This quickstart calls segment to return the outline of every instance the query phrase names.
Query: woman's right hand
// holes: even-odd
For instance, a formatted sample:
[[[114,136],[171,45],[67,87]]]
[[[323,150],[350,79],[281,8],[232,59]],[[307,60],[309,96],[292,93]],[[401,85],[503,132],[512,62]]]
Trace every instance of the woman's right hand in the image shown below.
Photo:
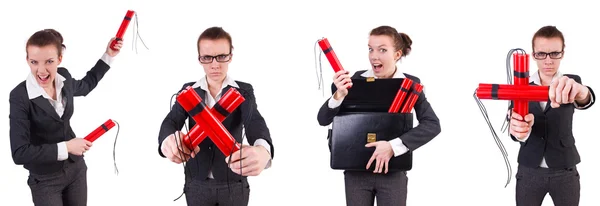
[[[68,153],[79,156],[81,156],[88,150],[89,150],[92,145],[93,144],[89,141],[82,138],[74,138],[66,142],[67,149]]]
[[[333,81],[337,88],[337,90],[334,95],[334,99],[338,100],[345,97],[348,93],[348,88],[352,86],[352,82],[348,71],[341,70],[337,72],[336,72],[333,78]]]
[[[117,41],[116,39],[116,37],[112,37],[108,44],[107,48],[106,49],[106,54],[107,54],[112,57],[114,57],[119,54],[121,47],[122,49],[123,44],[123,40],[121,40]],[[116,41],[115,48],[114,50],[111,46],[113,41]]]
[[[517,113],[513,111],[511,115],[510,124],[510,134],[517,138],[521,140],[525,138],[530,134],[532,127],[534,123],[534,115],[530,113],[531,114],[527,114],[524,118],[520,115]]]
[[[196,147],[193,152],[185,146],[183,140],[184,134],[178,130],[177,132],[168,136],[163,142],[161,148],[162,153],[171,161],[175,163],[179,164],[183,162],[187,162],[190,158],[194,158],[196,154],[200,151],[200,147]]]

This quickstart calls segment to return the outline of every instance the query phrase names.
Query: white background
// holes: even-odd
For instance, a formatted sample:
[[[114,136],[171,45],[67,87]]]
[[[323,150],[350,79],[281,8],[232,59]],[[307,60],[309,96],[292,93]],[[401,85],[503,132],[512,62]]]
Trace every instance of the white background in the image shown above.
[[[183,190],[183,167],[160,157],[157,152],[157,136],[161,122],[168,111],[169,98],[186,82],[198,80],[204,74],[197,61],[196,40],[202,31],[211,26],[221,26],[232,35],[235,48],[230,73],[234,78],[251,83],[255,89],[259,109],[266,119],[275,145],[274,166],[251,180],[251,205],[345,205],[343,173],[330,169],[325,127],[319,127],[316,118],[318,109],[326,99],[318,89],[314,65],[314,45],[317,38],[328,37],[345,69],[353,72],[369,68],[367,42],[369,30],[381,25],[390,25],[409,35],[414,41],[412,53],[398,65],[401,70],[421,78],[425,85],[428,99],[441,120],[442,134],[414,153],[414,170],[409,172],[408,205],[514,205],[515,180],[505,189],[506,171],[502,157],[472,96],[478,83],[506,83],[505,58],[510,49],[520,47],[531,53],[531,37],[536,30],[545,25],[556,25],[566,36],[566,52],[561,67],[561,72],[581,75],[584,83],[600,91],[595,60],[599,46],[597,21],[600,17],[596,9],[588,4],[563,1],[500,1],[493,3],[478,1],[365,1],[345,4],[320,1],[216,1],[164,2],[103,0],[99,1],[16,1],[0,6],[0,25],[3,42],[0,56],[4,73],[0,78],[2,93],[7,99],[10,91],[28,75],[29,69],[25,60],[25,41],[36,31],[52,27],[63,34],[67,48],[62,65],[76,78],[82,78],[104,52],[107,42],[117,31],[127,9],[138,11],[140,35],[151,50],[138,43],[138,55],[132,49],[133,21],[126,34],[125,47],[96,89],[86,97],[76,99],[76,110],[71,122],[77,135],[83,137],[111,117],[121,124],[117,148],[118,177],[113,173],[112,146],[116,128],[101,137],[86,155],[88,169],[89,205],[185,205],[185,200],[173,201]],[[597,105],[588,110],[576,112],[573,129],[582,161],[578,166],[581,176],[581,205],[593,205],[600,201],[595,191],[600,183],[600,168],[595,163],[599,155],[592,117],[599,114]],[[2,205],[32,205],[30,191],[26,183],[28,172],[12,162],[10,149],[8,119],[8,99],[0,103],[3,110],[0,124],[5,135],[0,144],[0,163],[2,170],[0,189]],[[484,100],[494,125],[499,130],[507,102]],[[506,134],[499,134],[506,145],[515,172],[519,144],[512,142]],[[333,72],[323,56],[325,86],[329,89]],[[548,195],[543,205],[553,205]],[[537,70],[531,59],[531,72]]]

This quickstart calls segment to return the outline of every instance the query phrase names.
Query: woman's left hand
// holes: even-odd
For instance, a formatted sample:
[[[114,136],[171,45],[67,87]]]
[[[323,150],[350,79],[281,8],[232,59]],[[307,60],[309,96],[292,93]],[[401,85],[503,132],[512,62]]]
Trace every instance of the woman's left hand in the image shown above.
[[[382,173],[382,171],[387,174],[388,170],[388,163],[394,153],[393,152],[391,144],[387,141],[379,141],[375,142],[369,143],[364,147],[376,147],[376,148],[366,167],[367,171],[370,167],[374,160],[375,162],[375,168],[373,172],[376,173]],[[385,171],[384,169],[385,166]]]
[[[112,42],[116,40],[116,37],[113,37],[109,42],[107,47],[106,52],[109,56],[114,57],[119,54],[120,50],[121,49],[123,45],[123,41],[121,40],[116,43],[114,47],[115,47],[116,50],[113,50],[111,47]]]
[[[576,100],[578,103],[583,102],[588,102],[590,97],[588,88],[578,83],[573,79],[566,76],[563,76],[556,81],[552,82],[549,88],[549,98],[551,102],[551,108],[558,108],[561,104],[565,104],[574,103]]]

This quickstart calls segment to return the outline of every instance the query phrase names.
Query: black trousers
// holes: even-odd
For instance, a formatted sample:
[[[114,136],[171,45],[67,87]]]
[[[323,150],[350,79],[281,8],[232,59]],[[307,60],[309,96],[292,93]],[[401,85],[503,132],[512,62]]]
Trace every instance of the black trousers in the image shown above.
[[[406,171],[401,171],[389,172],[386,174],[376,174],[371,171],[344,171],[345,187],[346,201],[346,205],[351,206],[374,206],[376,197],[377,206],[406,206],[407,196],[407,185],[408,179],[406,175]]]
[[[576,167],[570,168],[543,168],[539,167],[535,168],[530,168],[520,165],[519,165],[517,174],[516,175],[516,200],[517,206],[540,206],[545,198],[546,194],[549,194],[555,206],[575,206],[579,205],[580,197],[580,177]]]
[[[41,175],[30,173],[27,182],[31,190],[33,202],[35,206],[87,206],[87,167],[84,160],[73,162],[70,160],[65,160],[65,165],[62,170],[54,173]]]
[[[197,179],[193,179],[186,184],[184,190],[188,206],[248,206],[250,188],[246,178],[239,181],[230,181],[229,184],[225,181],[220,181],[207,178],[203,180]]]

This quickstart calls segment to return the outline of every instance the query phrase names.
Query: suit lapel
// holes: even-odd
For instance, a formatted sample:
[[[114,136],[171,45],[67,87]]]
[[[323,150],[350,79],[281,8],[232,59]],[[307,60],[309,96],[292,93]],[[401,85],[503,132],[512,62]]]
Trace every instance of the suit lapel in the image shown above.
[[[530,107],[532,108],[530,109],[535,109],[536,111],[543,112],[543,108],[541,108],[541,106],[539,102],[531,102]],[[531,110],[530,113],[532,113]]]
[[[195,88],[194,88],[196,92],[200,97],[203,103],[206,104],[206,99],[207,95],[205,91],[199,87]]]
[[[66,102],[64,106],[65,107],[64,112],[62,116],[62,119],[67,119],[65,118],[70,117],[73,112],[73,100],[72,89],[69,83],[68,85],[66,79],[63,83],[63,84],[62,94],[63,98],[66,98]]]
[[[240,112],[242,113],[241,118],[242,118],[241,120],[243,125],[245,125],[248,123],[245,121],[249,121],[248,116],[254,111],[250,110],[253,108],[250,108],[252,99],[251,100],[250,94],[245,91],[240,89],[241,96],[242,95],[245,99],[245,100],[240,106]]]
[[[31,100],[33,103],[39,107],[45,112],[53,118],[58,121],[62,121],[55,110],[50,103],[48,99],[46,99],[42,96],[39,96]]]
[[[221,92],[221,97],[225,95],[225,94],[231,87],[232,86],[228,85],[222,89]]]

